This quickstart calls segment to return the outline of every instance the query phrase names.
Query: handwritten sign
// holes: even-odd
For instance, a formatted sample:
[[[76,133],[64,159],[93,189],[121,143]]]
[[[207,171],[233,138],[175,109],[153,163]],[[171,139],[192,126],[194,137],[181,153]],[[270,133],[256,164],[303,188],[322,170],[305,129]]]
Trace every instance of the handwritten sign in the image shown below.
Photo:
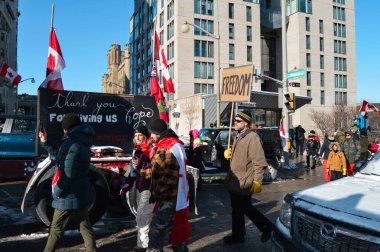
[[[234,102],[239,101],[244,102],[242,101],[250,102],[250,97],[253,69],[253,65],[247,65],[245,66],[223,69],[223,80],[221,94],[221,101],[229,101]]]
[[[61,123],[65,115],[69,113],[78,113],[82,122],[91,125],[95,132],[94,141],[94,145],[99,146],[105,146],[110,145],[120,147],[127,153],[132,153],[132,141],[135,129],[140,125],[148,125],[153,120],[159,118],[156,104],[154,98],[150,96],[139,96],[110,94],[69,91],[65,91],[61,94],[54,93],[48,90],[40,89],[38,99],[38,124],[42,124],[46,130],[49,139],[53,141],[58,141],[62,138],[63,134]]]

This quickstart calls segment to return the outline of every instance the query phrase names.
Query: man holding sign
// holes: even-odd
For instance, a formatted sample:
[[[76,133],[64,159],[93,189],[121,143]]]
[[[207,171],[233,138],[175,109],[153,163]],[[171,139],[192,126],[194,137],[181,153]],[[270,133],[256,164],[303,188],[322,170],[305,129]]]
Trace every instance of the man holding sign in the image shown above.
[[[254,193],[260,193],[263,176],[263,170],[267,165],[264,153],[259,136],[249,128],[252,121],[249,111],[241,111],[237,113],[234,121],[236,129],[238,133],[231,149],[225,150],[225,157],[230,160],[231,169],[227,172],[227,176],[225,181],[225,185],[230,195],[232,211],[232,235],[224,237],[224,242],[228,244],[244,243],[245,227],[244,215],[247,215],[262,233],[261,241],[266,242],[270,237],[273,225],[268,219],[251,204],[251,195]]]

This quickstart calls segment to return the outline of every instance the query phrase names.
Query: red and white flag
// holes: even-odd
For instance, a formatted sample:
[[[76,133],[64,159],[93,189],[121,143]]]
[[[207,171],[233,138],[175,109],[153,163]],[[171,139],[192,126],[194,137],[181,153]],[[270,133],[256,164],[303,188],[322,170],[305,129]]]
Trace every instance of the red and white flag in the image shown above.
[[[151,78],[150,82],[151,86],[151,95],[154,96],[158,109],[159,113],[159,117],[167,123],[169,122],[168,110],[167,109],[165,99],[163,95],[162,91],[159,85],[156,71],[156,67],[153,65],[151,73]]]
[[[12,84],[16,86],[20,83],[21,79],[21,76],[10,67],[6,64],[4,63],[1,70],[0,75],[1,76],[6,78],[11,81]]]
[[[65,62],[61,50],[60,46],[58,41],[53,27],[51,28],[50,37],[48,54],[47,65],[46,78],[39,88],[46,88],[58,93],[62,93],[63,89],[63,85],[61,76],[61,72],[65,67]]]
[[[156,31],[155,33],[155,42],[154,59],[160,61],[160,69],[162,73],[164,91],[170,93],[175,93],[174,85],[170,76],[168,66],[164,52],[163,48],[161,47],[161,43],[158,35]]]
[[[280,133],[280,136],[282,148],[284,148],[286,145],[286,136],[285,131],[283,125],[283,121],[281,118],[280,123],[279,129]]]
[[[380,117],[380,110],[373,105],[364,100],[363,100],[362,104],[360,108],[360,111],[358,112],[376,112]]]

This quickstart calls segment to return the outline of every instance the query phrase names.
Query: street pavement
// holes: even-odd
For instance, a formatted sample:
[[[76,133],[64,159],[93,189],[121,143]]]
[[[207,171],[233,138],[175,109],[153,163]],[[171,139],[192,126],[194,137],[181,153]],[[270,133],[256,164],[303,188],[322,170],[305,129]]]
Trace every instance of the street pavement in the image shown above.
[[[188,246],[190,251],[202,251],[207,252],[216,251],[220,252],[227,251],[270,251],[271,247],[270,241],[264,243],[260,243],[260,233],[254,225],[246,217],[246,232],[245,243],[234,245],[225,245],[222,238],[230,233],[231,221],[231,211],[229,197],[221,183],[204,184],[197,195],[198,215],[191,213],[190,218],[192,230]],[[24,216],[18,211],[26,183],[6,183],[0,184],[0,209],[5,210],[0,216],[0,251],[22,251],[26,249],[30,251],[42,251],[46,242],[48,229],[39,223],[32,208]],[[280,170],[276,181],[264,185],[262,193],[253,195],[252,202],[257,208],[273,222],[278,217],[283,198],[288,193],[318,184],[323,183],[322,166],[308,172],[303,167],[302,163],[299,159],[292,162],[299,162],[299,169],[289,170]],[[129,251],[135,246],[136,236],[135,222],[131,217],[107,215],[95,225],[95,232],[97,241],[98,251]],[[57,251],[84,251],[83,241],[78,231],[71,231],[66,233]],[[12,216],[6,216],[10,211]]]

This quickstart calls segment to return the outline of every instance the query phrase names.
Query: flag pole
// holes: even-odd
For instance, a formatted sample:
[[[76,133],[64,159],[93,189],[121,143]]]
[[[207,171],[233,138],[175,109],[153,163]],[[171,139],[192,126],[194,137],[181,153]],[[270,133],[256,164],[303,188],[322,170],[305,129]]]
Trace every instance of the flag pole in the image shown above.
[[[51,28],[53,28],[54,13],[54,4],[52,4],[52,8],[51,19]]]

